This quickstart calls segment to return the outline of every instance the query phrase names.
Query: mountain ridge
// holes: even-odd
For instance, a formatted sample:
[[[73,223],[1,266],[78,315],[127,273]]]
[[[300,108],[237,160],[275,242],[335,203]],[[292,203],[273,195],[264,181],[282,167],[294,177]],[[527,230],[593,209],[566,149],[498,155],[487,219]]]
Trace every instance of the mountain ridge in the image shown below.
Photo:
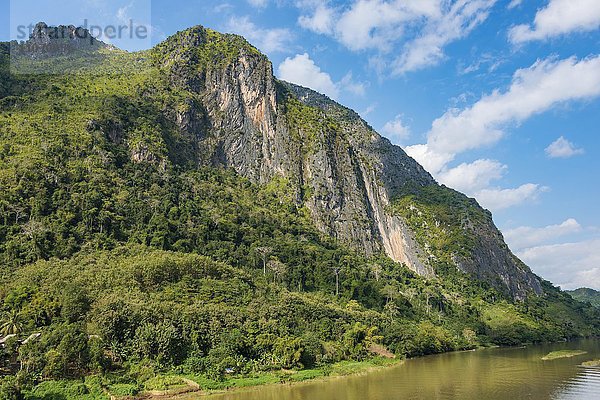
[[[241,36],[221,33],[197,26],[175,34],[149,51],[129,54],[103,55],[102,60],[118,57],[137,57],[141,68],[158,69],[164,89],[175,92],[177,97],[168,109],[155,109],[154,114],[177,130],[178,142],[169,151],[153,151],[147,139],[133,140],[124,132],[123,122],[111,118],[87,121],[87,130],[107,135],[113,144],[137,142],[129,150],[131,159],[136,162],[171,162],[232,168],[241,175],[263,185],[277,176],[289,180],[297,203],[308,208],[318,228],[332,237],[371,255],[381,252],[425,276],[435,275],[437,269],[453,268],[487,282],[521,300],[531,294],[542,294],[540,281],[508,248],[488,213],[463,195],[439,185],[417,162],[374,130],[355,112],[312,90],[278,80],[274,75],[271,62]],[[404,204],[401,197],[412,196],[418,198],[423,188],[430,192],[427,202],[437,204]],[[428,224],[436,226],[439,236],[415,235]],[[445,214],[448,209],[455,217],[440,227],[439,211]],[[64,72],[65,65],[77,64],[59,54],[59,71]],[[33,34],[30,42],[36,44],[40,39]],[[419,217],[406,218],[415,210]],[[39,28],[53,29],[40,22]],[[456,223],[458,218],[459,228],[449,226]],[[21,44],[27,50],[31,43]],[[78,30],[70,26],[69,32]],[[124,107],[115,104],[108,107]]]
[[[411,229],[402,218],[389,212],[392,201],[402,195],[406,185],[427,186],[436,184],[432,177],[400,148],[382,137],[354,112],[313,91],[282,82],[283,90],[276,88],[279,82],[273,75],[271,62],[240,37],[232,36],[251,47],[237,44],[243,49],[236,61],[229,48],[229,69],[207,68],[205,82],[193,82],[189,87],[193,93],[200,87],[209,99],[204,105],[216,131],[223,135],[222,149],[226,156],[221,163],[258,182],[267,181],[277,172],[296,182],[297,197],[302,198],[301,189],[308,184],[313,197],[304,199],[320,229],[345,242],[357,246],[369,254],[382,250],[395,261],[403,262],[418,273],[430,276],[435,270],[426,259],[436,257],[421,248],[430,244],[417,242]],[[541,293],[539,281],[507,248],[490,218],[485,224],[478,227],[488,239],[474,258],[456,258],[457,269],[506,288],[513,296],[523,299],[528,292]],[[211,38],[212,33],[199,26],[174,35],[170,40],[177,43],[177,48],[201,49],[200,54],[210,53],[214,41],[227,41],[227,37]],[[236,129],[263,132],[262,145],[251,150],[239,144],[241,140],[247,145],[254,142],[246,137],[235,137]],[[167,41],[157,47],[169,64],[183,56],[179,50],[171,57]],[[174,73],[178,82],[191,82],[196,75],[186,77],[177,66]],[[197,56],[193,51],[185,56],[183,65],[194,65]],[[238,121],[238,125],[227,131],[222,122]],[[296,153],[293,161],[288,158],[299,146],[304,154]],[[294,96],[309,109],[296,107]],[[289,138],[295,134],[298,142],[290,146]],[[250,108],[234,108],[232,104],[250,105]],[[227,117],[219,122],[218,114],[223,113]],[[365,215],[370,221],[359,223]],[[290,114],[299,118],[289,121]],[[194,120],[192,115],[181,120]],[[243,160],[250,154],[253,159]],[[319,109],[323,114],[311,112]],[[488,265],[492,272],[484,271]],[[281,121],[282,114],[288,121]],[[308,114],[313,120],[306,120]]]
[[[584,302],[588,302],[596,307],[600,307],[600,292],[596,290],[588,288],[580,288],[573,290],[568,290],[566,291],[570,296],[579,301]]]

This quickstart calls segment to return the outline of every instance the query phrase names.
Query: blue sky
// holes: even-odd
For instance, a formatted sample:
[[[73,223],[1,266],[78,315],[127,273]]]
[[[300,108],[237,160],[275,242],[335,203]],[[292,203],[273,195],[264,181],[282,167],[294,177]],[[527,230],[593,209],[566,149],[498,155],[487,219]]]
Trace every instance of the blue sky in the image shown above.
[[[321,0],[198,0],[194,1],[102,0],[52,2],[1,0],[0,40],[16,37],[16,25],[34,22],[82,24],[85,18],[98,25],[119,24],[130,19],[151,29],[153,35],[146,40],[110,40],[113,44],[132,51],[149,47],[179,30],[200,24],[217,30],[242,34],[271,58],[276,76],[321,91],[357,111],[376,129],[421,162],[441,182],[471,195],[492,211],[511,248],[539,274],[564,288],[584,286],[600,289],[600,213],[598,208],[600,157],[600,2],[596,0]]]

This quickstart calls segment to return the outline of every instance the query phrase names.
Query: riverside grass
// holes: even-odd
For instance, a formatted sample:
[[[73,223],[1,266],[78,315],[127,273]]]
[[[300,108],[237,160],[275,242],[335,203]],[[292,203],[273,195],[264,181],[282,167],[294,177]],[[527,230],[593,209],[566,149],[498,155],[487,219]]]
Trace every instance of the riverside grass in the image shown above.
[[[80,381],[51,381],[45,382],[34,390],[25,394],[25,399],[32,400],[42,398],[71,400],[80,399],[90,400],[129,399],[133,397],[140,397],[148,399],[169,397],[181,400],[196,398],[200,395],[207,395],[240,390],[267,385],[290,384],[296,384],[309,381],[326,380],[345,376],[358,375],[401,364],[405,360],[401,358],[392,359],[383,357],[376,357],[363,361],[344,361],[312,369],[302,370],[287,370],[273,371],[242,376],[227,377],[222,380],[215,380],[202,375],[187,374],[181,375],[175,373],[171,374],[157,375],[141,385],[123,383],[119,384],[103,385],[99,377],[88,377],[83,385]],[[189,390],[185,392],[186,382]],[[193,381],[197,386],[190,384]]]
[[[596,360],[587,361],[582,363],[581,365],[584,367],[600,367],[600,359],[596,359]]]
[[[547,361],[548,361],[565,358],[569,358],[581,355],[587,354],[587,351],[579,350],[559,350],[561,351],[557,351],[551,352],[542,358],[542,360]]]
[[[318,381],[324,381],[341,377],[366,374],[380,369],[392,367],[402,364],[405,360],[404,358],[394,358],[392,359],[378,356],[364,361],[343,361],[333,364],[312,369],[293,371],[285,370],[261,373],[252,376],[244,377],[234,377],[220,381],[216,381],[208,379],[203,376],[191,375],[185,375],[186,378],[198,382],[201,388],[201,392],[187,393],[176,397],[177,400],[185,400],[197,398],[198,394],[202,394],[207,395],[240,390],[269,385],[288,384],[297,384],[305,382]]]

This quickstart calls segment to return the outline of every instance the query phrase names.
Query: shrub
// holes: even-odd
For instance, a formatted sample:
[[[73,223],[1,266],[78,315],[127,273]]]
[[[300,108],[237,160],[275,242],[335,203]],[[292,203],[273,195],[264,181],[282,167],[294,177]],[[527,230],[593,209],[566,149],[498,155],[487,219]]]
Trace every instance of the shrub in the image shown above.
[[[0,400],[21,400],[23,397],[16,377],[8,376],[9,377],[0,378]]]

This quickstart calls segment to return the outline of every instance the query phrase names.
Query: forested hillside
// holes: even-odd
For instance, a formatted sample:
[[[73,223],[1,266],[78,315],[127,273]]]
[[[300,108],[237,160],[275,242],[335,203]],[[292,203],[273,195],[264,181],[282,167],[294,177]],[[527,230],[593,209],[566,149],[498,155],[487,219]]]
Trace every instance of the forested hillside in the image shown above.
[[[577,300],[583,302],[587,302],[593,305],[593,306],[600,307],[600,292],[592,289],[586,288],[581,288],[571,291],[567,291],[567,293]]]

